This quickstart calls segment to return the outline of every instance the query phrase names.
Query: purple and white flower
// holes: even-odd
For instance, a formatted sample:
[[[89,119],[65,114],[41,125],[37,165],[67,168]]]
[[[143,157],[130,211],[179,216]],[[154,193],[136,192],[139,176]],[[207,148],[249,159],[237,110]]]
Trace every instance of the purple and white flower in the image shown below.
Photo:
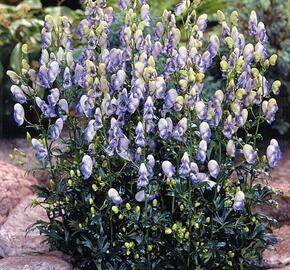
[[[82,159],[82,162],[80,170],[82,174],[83,178],[83,179],[87,180],[86,179],[90,178],[91,174],[92,176],[93,168],[93,163],[92,159],[89,155],[85,155]]]

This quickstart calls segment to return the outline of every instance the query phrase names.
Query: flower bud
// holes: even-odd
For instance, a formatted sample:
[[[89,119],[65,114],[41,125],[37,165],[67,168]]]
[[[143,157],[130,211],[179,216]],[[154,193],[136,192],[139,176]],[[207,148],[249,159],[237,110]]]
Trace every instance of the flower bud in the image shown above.
[[[274,54],[270,56],[269,61],[269,62],[271,66],[275,66],[277,62],[278,57],[277,54]]]
[[[272,90],[275,95],[278,95],[280,91],[281,83],[279,80],[277,80],[273,82],[272,86]]]
[[[220,63],[221,71],[223,72],[227,72],[228,68],[228,63],[224,60],[223,59]]]

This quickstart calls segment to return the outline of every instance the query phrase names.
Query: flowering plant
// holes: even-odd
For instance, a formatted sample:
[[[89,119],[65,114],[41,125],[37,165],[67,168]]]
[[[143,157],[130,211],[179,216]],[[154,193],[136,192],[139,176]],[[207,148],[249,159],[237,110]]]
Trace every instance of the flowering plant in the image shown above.
[[[39,221],[36,226],[46,235],[51,246],[71,255],[81,269],[232,269],[257,268],[261,266],[261,252],[275,240],[270,233],[268,218],[254,213],[253,208],[260,204],[275,204],[273,197],[274,192],[267,182],[268,170],[275,166],[281,157],[278,141],[272,139],[265,154],[259,155],[258,142],[262,139],[258,126],[263,122],[273,123],[278,108],[274,96],[279,92],[280,81],[269,82],[264,75],[267,69],[276,63],[277,55],[268,56],[264,46],[267,40],[264,24],[258,21],[254,11],[249,18],[249,36],[244,36],[238,29],[238,13],[233,11],[227,23],[223,13],[218,11],[217,16],[222,28],[222,35],[206,36],[207,14],[195,15],[195,3],[183,0],[176,7],[174,13],[165,10],[159,22],[152,26],[148,3],[144,0],[137,1],[121,0],[119,6],[124,23],[119,34],[120,46],[110,47],[110,29],[114,23],[113,8],[107,7],[105,1],[86,0],[86,15],[75,32],[66,16],[55,21],[47,15],[42,33],[42,52],[39,71],[32,70],[25,61],[26,47],[21,48],[24,57],[21,75],[9,71],[9,76],[15,84],[11,89],[17,101],[14,108],[15,121],[21,126],[25,120],[25,109],[35,111],[40,122],[31,125],[40,131],[40,138],[31,139],[37,159],[51,174],[50,187],[37,187],[42,200],[33,201],[46,209],[49,221]],[[204,94],[203,83],[207,73],[218,62],[224,86],[209,97]],[[189,14],[185,23],[185,43],[180,43],[181,34],[174,21],[186,10]],[[73,43],[74,34],[78,37],[82,45],[76,50]]]

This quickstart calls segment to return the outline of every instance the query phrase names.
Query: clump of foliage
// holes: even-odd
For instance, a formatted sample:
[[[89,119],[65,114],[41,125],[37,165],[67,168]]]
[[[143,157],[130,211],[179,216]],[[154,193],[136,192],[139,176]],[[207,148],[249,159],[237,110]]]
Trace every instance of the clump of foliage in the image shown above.
[[[257,145],[262,138],[258,127],[263,123],[273,123],[278,107],[274,96],[279,93],[279,81],[268,81],[264,74],[277,62],[277,55],[268,56],[265,47],[267,37],[264,24],[258,21],[255,11],[251,13],[248,24],[249,34],[245,35],[238,30],[238,13],[233,11],[228,22],[222,12],[218,11],[218,19],[222,29],[220,37],[214,34],[206,38],[207,14],[196,15],[195,3],[183,0],[176,7],[174,13],[165,10],[159,22],[152,24],[149,5],[144,1],[120,0],[119,5],[123,23],[119,35],[119,46],[110,44],[110,31],[114,26],[115,16],[113,10],[103,1],[85,0],[85,16],[76,31],[67,17],[60,17],[56,20],[47,15],[42,33],[42,50],[39,69],[33,70],[26,61],[27,46],[22,46],[23,65],[20,73],[8,72],[14,84],[11,90],[17,101],[14,107],[14,118],[19,126],[25,122],[26,111],[34,111],[38,118],[38,123],[29,125],[40,131],[40,137],[31,139],[37,159],[51,175],[50,186],[46,188],[38,187],[40,200],[33,203],[46,209],[49,221],[39,221],[36,225],[52,247],[72,256],[75,263],[82,269],[254,269],[262,267],[262,251],[275,241],[269,228],[270,220],[253,212],[253,208],[262,204],[274,204],[272,187],[263,181],[281,157],[278,141],[272,139],[264,155]],[[221,87],[209,95],[204,82],[216,62],[220,67]],[[185,21],[185,42],[180,44],[181,34],[175,20],[181,15],[191,9]],[[72,38],[75,30],[82,45],[76,51]]]

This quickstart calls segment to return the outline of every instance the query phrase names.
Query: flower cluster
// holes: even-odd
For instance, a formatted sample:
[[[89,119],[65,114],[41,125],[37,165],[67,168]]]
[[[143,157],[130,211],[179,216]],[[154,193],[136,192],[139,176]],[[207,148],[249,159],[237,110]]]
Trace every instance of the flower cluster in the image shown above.
[[[225,255],[225,251],[233,250],[230,241],[223,242],[228,236],[222,220],[226,214],[236,226],[232,231],[233,236],[240,235],[240,230],[246,222],[254,230],[260,219],[248,220],[248,210],[253,204],[251,196],[247,197],[247,192],[264,195],[268,187],[255,186],[252,178],[277,165],[281,152],[277,141],[272,139],[264,157],[260,157],[257,145],[259,126],[264,121],[271,123],[275,118],[278,107],[273,95],[277,94],[279,86],[276,80],[271,87],[265,76],[266,69],[275,64],[275,55],[268,56],[265,47],[267,37],[264,23],[258,22],[255,12],[250,13],[248,37],[238,31],[238,13],[232,12],[229,24],[220,10],[217,15],[222,29],[222,37],[213,34],[206,39],[207,14],[197,16],[194,10],[190,12],[185,24],[186,34],[184,38],[176,23],[176,17],[190,9],[190,1],[181,1],[173,12],[165,10],[159,22],[153,23],[146,1],[119,0],[119,7],[123,22],[119,35],[120,47],[110,47],[110,30],[115,20],[113,9],[107,6],[105,1],[86,0],[86,15],[75,32],[67,17],[62,17],[55,21],[47,15],[42,33],[42,51],[39,70],[23,69],[20,75],[10,72],[10,77],[15,83],[11,90],[17,101],[14,112],[15,120],[19,126],[25,122],[24,105],[31,101],[40,120],[36,127],[42,129],[41,140],[32,139],[37,159],[50,161],[43,164],[51,171],[53,185],[47,194],[52,194],[57,191],[57,203],[49,204],[48,215],[53,218],[45,231],[48,236],[60,217],[62,226],[57,235],[68,229],[72,234],[72,242],[57,246],[65,251],[69,244],[80,246],[75,255],[88,254],[87,266],[92,267],[98,256],[104,256],[100,265],[115,265],[126,258],[125,268],[140,269],[141,265],[167,264],[178,269],[193,269],[198,264],[220,270],[225,257],[227,266],[237,267],[239,255]],[[223,79],[223,89],[217,89],[211,98],[204,95],[206,74],[218,61]],[[86,243],[80,242],[72,222],[78,222],[78,229],[88,232]],[[213,241],[225,249],[219,253],[207,253]],[[73,34],[78,36],[81,54],[74,54]],[[93,245],[101,236],[104,247],[94,247],[90,252],[88,246]],[[176,234],[178,225],[185,232]],[[44,89],[44,95],[40,96],[39,88]],[[52,202],[49,195],[44,202]],[[196,241],[200,241],[204,244],[199,246]]]

